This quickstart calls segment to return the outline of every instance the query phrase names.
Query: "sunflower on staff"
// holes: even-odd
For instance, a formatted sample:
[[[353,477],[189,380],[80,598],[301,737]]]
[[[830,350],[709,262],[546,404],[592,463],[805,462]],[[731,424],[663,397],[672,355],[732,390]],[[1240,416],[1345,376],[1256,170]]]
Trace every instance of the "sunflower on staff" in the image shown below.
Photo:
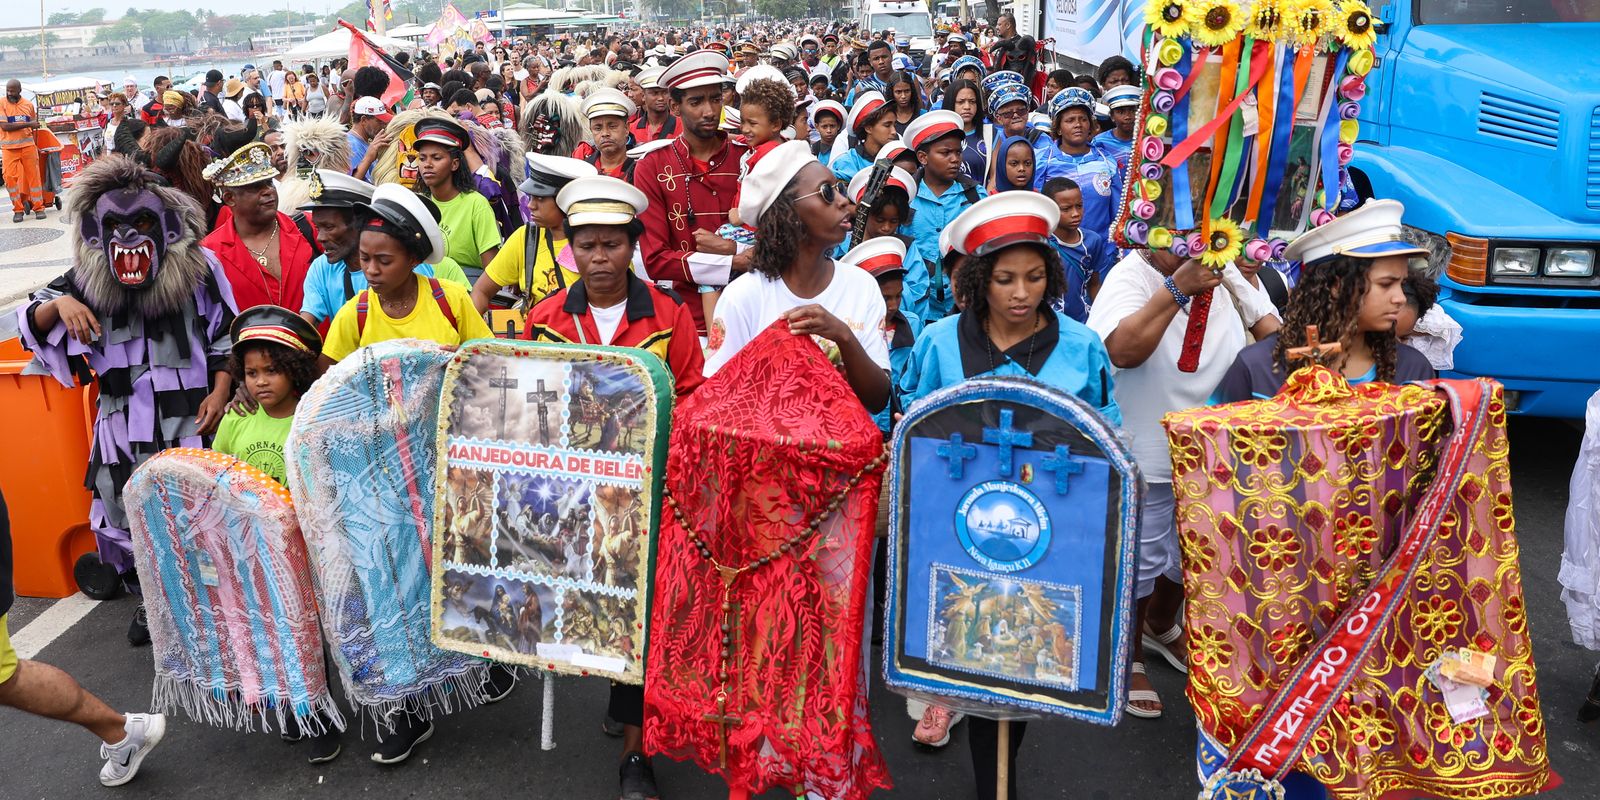
[[[1324,35],[1331,32],[1337,12],[1331,0],[1292,0],[1293,6],[1286,15],[1288,19],[1289,36],[1300,46],[1315,46]]]
[[[1250,20],[1248,16],[1233,0],[1201,0],[1189,4],[1187,11],[1189,18],[1189,32],[1194,41],[1203,46],[1215,48],[1224,45],[1238,37]]]
[[[1151,0],[1146,7],[1146,23],[1156,33],[1165,38],[1176,38],[1189,32],[1187,13],[1184,0]]]
[[[1276,41],[1286,36],[1287,28],[1283,4],[1280,0],[1256,0],[1249,13],[1248,24],[1243,33],[1258,41]]]
[[[1365,50],[1373,45],[1377,36],[1371,10],[1363,0],[1345,0],[1340,7],[1337,21],[1333,26],[1334,34],[1351,50]]]
[[[1233,220],[1225,217],[1210,219],[1209,232],[1206,237],[1206,248],[1200,257],[1202,264],[1215,271],[1220,271],[1242,254],[1243,240],[1240,228]]]

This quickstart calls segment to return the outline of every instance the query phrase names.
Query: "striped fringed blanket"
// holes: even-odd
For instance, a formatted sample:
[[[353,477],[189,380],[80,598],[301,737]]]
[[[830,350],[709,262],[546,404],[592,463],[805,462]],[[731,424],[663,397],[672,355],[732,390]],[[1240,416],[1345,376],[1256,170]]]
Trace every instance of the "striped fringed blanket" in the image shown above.
[[[428,341],[396,340],[364,347],[330,369],[300,401],[285,451],[288,479],[306,542],[326,636],[350,702],[382,725],[396,710],[431,716],[479,704],[487,662],[436,648],[430,641],[430,565],[438,411],[445,366],[453,354]]]
[[[155,670],[152,706],[167,713],[180,709],[195,721],[238,730],[295,730],[321,732],[329,725],[342,730],[345,722],[330,695],[306,549],[288,492],[268,475],[232,456],[201,449],[170,449],[150,459],[133,474],[125,490],[137,568],[143,579]]]

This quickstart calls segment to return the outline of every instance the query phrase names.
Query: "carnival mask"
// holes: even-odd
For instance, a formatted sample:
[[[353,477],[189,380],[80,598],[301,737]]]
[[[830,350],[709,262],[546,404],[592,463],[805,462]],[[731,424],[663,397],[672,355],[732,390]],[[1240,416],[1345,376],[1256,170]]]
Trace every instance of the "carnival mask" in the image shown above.
[[[548,154],[556,149],[560,139],[559,120],[555,117],[541,113],[535,117],[531,124],[531,131],[536,149],[542,153]]]
[[[117,281],[128,288],[143,288],[152,285],[167,247],[177,242],[183,235],[182,222],[178,211],[166,206],[151,191],[123,188],[108,192],[99,198],[93,214],[85,216],[80,223],[80,234],[91,247],[104,249],[109,264]]]
[[[399,182],[407,188],[414,190],[420,179],[420,172],[417,165],[418,155],[417,151],[411,147],[403,147],[399,153],[400,162],[399,169]]]

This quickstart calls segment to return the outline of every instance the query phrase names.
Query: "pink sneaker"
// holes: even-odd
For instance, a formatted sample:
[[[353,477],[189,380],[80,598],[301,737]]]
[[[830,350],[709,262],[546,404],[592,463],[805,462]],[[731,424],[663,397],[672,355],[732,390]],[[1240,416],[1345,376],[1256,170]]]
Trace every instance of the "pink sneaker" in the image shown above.
[[[963,715],[938,705],[929,705],[915,729],[913,736],[914,741],[922,745],[933,748],[941,748],[949,744],[951,728],[961,720]]]

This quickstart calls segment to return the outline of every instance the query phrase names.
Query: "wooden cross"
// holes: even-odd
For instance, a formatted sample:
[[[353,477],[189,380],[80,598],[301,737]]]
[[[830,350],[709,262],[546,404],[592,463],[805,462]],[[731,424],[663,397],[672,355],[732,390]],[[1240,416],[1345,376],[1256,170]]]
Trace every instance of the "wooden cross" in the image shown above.
[[[541,439],[545,445],[553,444],[549,433],[548,409],[546,404],[559,399],[559,393],[553,390],[546,390],[544,379],[538,379],[536,391],[528,392],[526,396],[527,402],[537,404],[537,410]]]
[[[719,743],[719,767],[725,770],[727,766],[728,724],[739,725],[743,720],[735,715],[728,714],[726,709],[727,699],[725,694],[719,693],[717,699],[717,712],[703,715],[702,720],[717,723]]]
[[[1338,354],[1342,352],[1342,346],[1338,341],[1325,343],[1321,342],[1319,336],[1318,326],[1309,324],[1306,328],[1306,347],[1289,348],[1286,352],[1287,359],[1291,361],[1307,361],[1313,363],[1320,364],[1329,356]]]
[[[518,388],[518,380],[509,377],[507,367],[502,366],[501,376],[497,378],[491,377],[488,381],[489,388],[501,389],[499,408],[498,439],[505,440],[505,421],[507,413],[507,391]]]

